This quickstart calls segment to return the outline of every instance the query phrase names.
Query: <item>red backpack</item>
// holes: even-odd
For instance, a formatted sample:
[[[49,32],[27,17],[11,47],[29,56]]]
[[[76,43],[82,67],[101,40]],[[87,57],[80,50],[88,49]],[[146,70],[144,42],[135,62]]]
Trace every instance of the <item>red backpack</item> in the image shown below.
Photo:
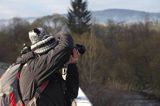
[[[21,95],[19,91],[19,78],[21,70],[23,66],[23,64],[14,64],[10,66],[5,72],[0,79],[0,106],[24,106],[24,104],[21,98]],[[41,86],[37,88],[34,98],[35,99],[37,99],[39,97],[40,93],[44,91],[44,90],[48,84],[48,81],[47,81],[45,82],[41,85]],[[31,99],[31,103],[30,102],[29,100],[29,102],[30,104],[32,104],[32,100]]]
[[[18,79],[20,71],[22,67],[22,64],[14,64],[10,66],[5,72],[2,76],[0,80],[0,106],[23,106],[23,103],[20,96],[18,89]]]

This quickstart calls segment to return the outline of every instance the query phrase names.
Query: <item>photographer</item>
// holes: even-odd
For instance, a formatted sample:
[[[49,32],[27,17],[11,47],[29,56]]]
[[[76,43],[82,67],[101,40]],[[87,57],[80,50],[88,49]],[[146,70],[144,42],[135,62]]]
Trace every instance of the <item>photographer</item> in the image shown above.
[[[70,64],[68,64],[67,74],[65,83],[66,89],[65,94],[67,105],[67,106],[71,106],[73,100],[78,96],[79,82],[79,74],[77,64],[79,57],[79,56],[84,54],[86,50],[84,46],[79,44],[76,44],[74,50],[73,48],[73,52],[70,59],[71,59],[72,63],[71,61]]]

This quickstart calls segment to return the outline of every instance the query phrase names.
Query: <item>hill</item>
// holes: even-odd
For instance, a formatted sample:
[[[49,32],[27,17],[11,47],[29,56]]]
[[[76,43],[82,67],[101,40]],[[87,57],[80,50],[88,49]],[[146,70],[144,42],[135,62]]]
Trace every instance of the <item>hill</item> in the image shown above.
[[[141,11],[130,10],[124,9],[106,9],[108,10],[94,11],[92,12],[93,16],[98,22],[99,23],[105,23],[109,20],[112,20],[116,22],[124,22],[129,23],[140,22],[144,22],[145,20],[149,21],[147,20],[154,21],[160,21],[160,13],[153,13]]]
[[[95,21],[97,23],[101,24],[105,24],[108,20],[112,20],[119,23],[120,22],[131,23],[149,21],[158,21],[159,23],[160,19],[160,13],[155,13],[140,11],[133,10],[123,9],[105,9],[107,10],[93,11],[92,12],[92,17],[93,21]],[[7,25],[9,23],[9,19],[0,19],[0,26],[3,25]],[[25,17],[27,18],[23,18],[30,22],[32,22],[36,19],[40,17]],[[66,17],[66,14],[61,14],[61,15]]]

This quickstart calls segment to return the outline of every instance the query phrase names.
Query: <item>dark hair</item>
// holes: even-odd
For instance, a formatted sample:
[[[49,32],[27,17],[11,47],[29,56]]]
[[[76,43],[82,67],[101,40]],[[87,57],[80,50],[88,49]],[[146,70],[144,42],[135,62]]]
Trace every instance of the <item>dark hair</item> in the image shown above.
[[[75,47],[79,52],[81,55],[85,53],[86,49],[84,45],[78,44],[76,44]]]

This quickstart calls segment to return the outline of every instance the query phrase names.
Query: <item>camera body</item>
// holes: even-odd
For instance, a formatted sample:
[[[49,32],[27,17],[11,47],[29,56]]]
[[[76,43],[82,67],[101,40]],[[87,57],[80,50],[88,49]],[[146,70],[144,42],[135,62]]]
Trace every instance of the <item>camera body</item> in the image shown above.
[[[81,55],[85,53],[86,51],[86,50],[85,46],[80,44],[76,44],[74,48],[76,48],[79,52]]]
[[[23,44],[23,47],[21,51],[21,54],[26,54],[26,53],[31,51],[31,48],[25,44]]]

